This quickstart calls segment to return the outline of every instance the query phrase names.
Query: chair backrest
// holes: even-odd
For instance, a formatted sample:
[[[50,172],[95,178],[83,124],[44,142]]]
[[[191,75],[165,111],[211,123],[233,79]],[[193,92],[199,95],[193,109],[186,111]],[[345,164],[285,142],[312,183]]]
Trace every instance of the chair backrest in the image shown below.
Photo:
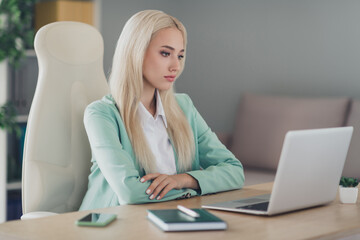
[[[23,163],[22,190],[22,199],[23,213],[38,211],[48,211],[60,213],[77,210],[87,189],[88,177],[90,167],[91,151],[83,123],[83,114],[87,105],[108,93],[108,87],[103,69],[103,54],[104,50],[102,36],[95,28],[89,25],[77,22],[55,22],[42,27],[37,33],[35,39],[35,47],[39,68],[38,82],[29,115],[25,140]]]

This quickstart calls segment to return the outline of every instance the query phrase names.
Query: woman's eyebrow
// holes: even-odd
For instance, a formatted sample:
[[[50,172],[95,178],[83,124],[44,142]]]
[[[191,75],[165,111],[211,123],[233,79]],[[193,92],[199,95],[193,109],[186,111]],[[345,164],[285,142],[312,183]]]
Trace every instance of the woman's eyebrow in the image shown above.
[[[161,47],[167,48],[173,51],[175,50],[173,47],[166,45],[162,46]],[[184,49],[183,49],[179,52],[184,52]]]

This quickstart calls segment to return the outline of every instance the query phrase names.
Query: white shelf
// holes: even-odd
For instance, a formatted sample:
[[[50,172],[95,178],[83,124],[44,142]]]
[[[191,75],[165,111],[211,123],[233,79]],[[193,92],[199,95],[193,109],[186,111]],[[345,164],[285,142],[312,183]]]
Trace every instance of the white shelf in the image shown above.
[[[7,171],[6,173],[7,165],[7,136],[5,131],[0,129],[0,150],[1,148],[0,155],[0,223],[6,222],[6,208],[7,194],[6,189],[7,185],[6,181]],[[7,60],[3,60],[5,61],[0,62],[0,105],[4,104],[8,98],[8,91],[7,93],[8,85],[8,73],[9,73]]]
[[[28,119],[28,115],[19,115],[17,116],[16,117],[16,122],[21,123],[26,123]]]
[[[18,182],[13,182],[7,183],[7,187],[6,185],[7,190],[20,190],[22,187],[22,182],[20,181],[16,181]]]
[[[25,55],[28,57],[36,57],[36,53],[34,49],[29,49],[25,51]]]

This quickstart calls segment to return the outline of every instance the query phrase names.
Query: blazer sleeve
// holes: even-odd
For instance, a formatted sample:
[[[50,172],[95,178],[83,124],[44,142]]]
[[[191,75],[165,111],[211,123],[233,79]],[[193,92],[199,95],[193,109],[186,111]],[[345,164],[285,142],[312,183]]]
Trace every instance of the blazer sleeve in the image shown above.
[[[89,105],[84,114],[84,123],[91,147],[94,164],[92,168],[92,172],[89,177],[89,182],[94,178],[104,177],[107,181],[91,181],[96,185],[90,187],[98,188],[97,193],[106,192],[105,188],[110,187],[117,196],[120,204],[133,204],[159,201],[160,200],[150,200],[148,195],[145,192],[150,185],[150,181],[143,183],[140,182],[140,173],[136,161],[133,156],[126,151],[120,141],[120,131],[125,131],[125,129],[121,129],[114,110],[111,105],[99,104]],[[197,194],[194,190],[188,189],[172,190],[163,198],[160,201],[165,201]],[[93,171],[97,166],[100,171]]]
[[[197,148],[196,150],[198,154],[199,162],[202,170],[198,170],[187,172],[197,180],[199,184],[201,192],[201,195],[240,188],[243,186],[245,178],[244,177],[243,167],[239,160],[222,144],[214,132],[209,127],[194,106],[189,98],[192,106],[193,114],[193,122],[192,120],[194,134]]]

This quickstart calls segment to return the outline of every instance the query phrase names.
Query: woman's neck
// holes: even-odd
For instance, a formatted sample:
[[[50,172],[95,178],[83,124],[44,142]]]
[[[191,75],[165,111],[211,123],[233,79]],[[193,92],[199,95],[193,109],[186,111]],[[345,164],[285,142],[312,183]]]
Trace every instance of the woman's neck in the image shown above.
[[[146,92],[144,91],[141,97],[141,101],[142,103],[145,107],[152,115],[153,116],[155,116],[156,110],[156,98],[155,93],[156,95],[156,89],[152,90],[154,91],[148,91]]]

